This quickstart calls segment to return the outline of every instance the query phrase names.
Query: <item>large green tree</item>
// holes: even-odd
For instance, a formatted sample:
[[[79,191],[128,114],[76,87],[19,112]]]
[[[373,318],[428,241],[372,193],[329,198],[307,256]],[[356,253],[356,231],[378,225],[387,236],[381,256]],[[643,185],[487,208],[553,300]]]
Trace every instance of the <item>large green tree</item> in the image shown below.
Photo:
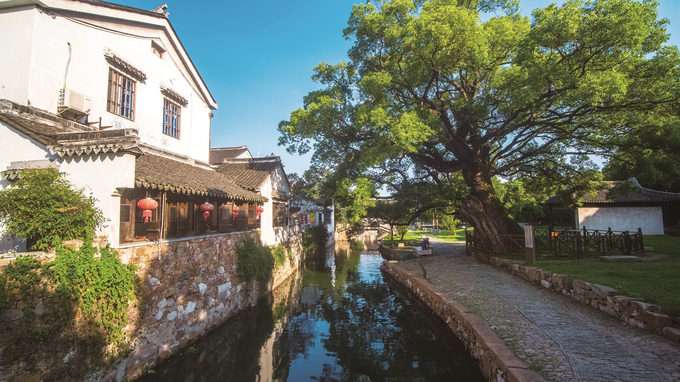
[[[569,178],[595,173],[589,155],[611,153],[613,140],[623,128],[631,129],[640,118],[653,119],[657,112],[678,100],[678,48],[665,46],[667,21],[658,19],[656,2],[649,0],[571,0],[534,11],[531,19],[518,15],[518,0],[380,0],[354,6],[344,35],[354,41],[348,61],[332,65],[323,63],[316,67],[313,79],[324,87],[305,96],[303,107],[293,112],[289,120],[280,123],[281,143],[291,152],[315,151],[313,169],[341,179],[367,175],[377,182],[404,171],[424,171],[436,183],[443,174],[461,173],[470,191],[459,209],[465,220],[481,232],[495,236],[521,230],[506,212],[492,185],[492,177],[542,177],[569,185]]]

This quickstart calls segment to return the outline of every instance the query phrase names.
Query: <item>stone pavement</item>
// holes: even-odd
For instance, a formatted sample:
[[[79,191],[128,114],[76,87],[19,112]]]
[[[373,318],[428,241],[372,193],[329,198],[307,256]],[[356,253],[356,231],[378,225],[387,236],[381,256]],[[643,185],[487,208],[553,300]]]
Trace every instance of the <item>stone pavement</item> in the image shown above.
[[[482,264],[465,255],[465,244],[441,243],[431,239],[434,256],[395,264],[416,274],[423,275],[419,263],[427,270],[427,279],[442,292],[447,294],[487,321],[512,350],[527,363],[530,368],[539,372],[549,381],[680,381],[680,345],[656,334],[625,325],[601,312],[511,275],[490,265]]]

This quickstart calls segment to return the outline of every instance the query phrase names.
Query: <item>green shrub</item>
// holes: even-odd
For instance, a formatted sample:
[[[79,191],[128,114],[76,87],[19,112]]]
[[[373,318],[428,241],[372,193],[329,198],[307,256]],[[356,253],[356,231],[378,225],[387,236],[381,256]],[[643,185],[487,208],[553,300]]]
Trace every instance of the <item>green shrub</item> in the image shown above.
[[[279,244],[273,251],[273,254],[275,262],[275,267],[278,268],[286,264],[286,262],[289,256],[288,257],[288,252],[284,247]]]
[[[30,370],[42,359],[61,359],[75,348],[71,361],[58,364],[47,380],[74,380],[106,361],[112,361],[129,350],[132,341],[122,329],[128,324],[128,305],[138,297],[139,280],[135,273],[135,265],[124,265],[116,256],[116,252],[108,247],[97,251],[89,239],[77,251],[57,244],[55,260],[43,265],[33,257],[20,257],[8,265],[0,275],[0,310],[8,308],[8,302],[17,302],[22,309],[22,316],[9,335],[3,358],[8,365],[23,361]],[[101,350],[107,345],[108,353]],[[101,254],[101,258],[94,258],[97,253]]]
[[[275,265],[275,260],[270,248],[265,246],[248,236],[246,236],[236,245],[236,251],[238,260],[237,267],[237,274],[243,282],[248,282],[254,279],[258,281],[260,288],[264,288],[268,283],[272,276],[272,272]]]
[[[13,183],[13,187],[0,191],[0,219],[3,223],[4,229],[2,233],[7,235],[11,238],[22,237],[26,238],[30,249],[46,250],[50,247],[54,247],[63,240],[80,239],[93,235],[96,229],[102,226],[105,221],[102,211],[95,207],[95,199],[84,195],[82,190],[74,190],[64,177],[64,173],[59,173],[55,168],[46,169],[27,169],[20,172],[18,180]]]
[[[325,256],[327,239],[329,235],[324,225],[319,225],[317,226],[308,227],[302,234],[302,249],[305,255]]]

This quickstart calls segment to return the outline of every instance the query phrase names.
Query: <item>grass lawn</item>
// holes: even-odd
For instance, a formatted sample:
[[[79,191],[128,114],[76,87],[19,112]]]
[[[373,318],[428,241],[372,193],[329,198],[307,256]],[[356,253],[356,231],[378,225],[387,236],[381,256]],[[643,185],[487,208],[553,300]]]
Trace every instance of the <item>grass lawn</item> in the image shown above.
[[[537,255],[536,267],[554,273],[563,274],[592,283],[604,285],[615,288],[619,294],[629,296],[645,302],[661,305],[666,313],[675,316],[680,316],[680,237],[662,236],[644,236],[645,247],[653,247],[653,253],[663,255],[661,258],[648,261],[625,263],[602,262],[598,257],[591,257],[579,260],[574,258],[560,258]],[[499,257],[523,261],[524,254],[504,254]],[[643,255],[643,259],[652,257],[651,252]]]
[[[400,240],[397,234],[395,233],[394,239],[395,246],[399,243],[405,243],[406,246],[413,245],[411,246],[419,245],[422,240],[422,236],[434,237],[441,241],[448,242],[461,241],[465,241],[465,230],[461,229],[455,231],[453,235],[447,230],[442,230],[441,233],[432,233],[428,230],[424,231],[410,231],[404,236],[404,240]],[[391,243],[389,234],[384,240],[384,245],[389,247]]]

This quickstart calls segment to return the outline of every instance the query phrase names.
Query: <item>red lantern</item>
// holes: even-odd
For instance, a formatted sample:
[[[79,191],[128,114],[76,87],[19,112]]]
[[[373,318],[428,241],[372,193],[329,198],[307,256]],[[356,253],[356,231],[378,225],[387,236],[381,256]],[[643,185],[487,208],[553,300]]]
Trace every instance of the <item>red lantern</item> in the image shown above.
[[[208,203],[209,202],[204,202],[206,203],[201,204],[200,209],[205,212],[203,214],[204,220],[207,220],[210,215],[210,210],[211,212],[214,208],[214,206],[213,205]]]
[[[153,199],[148,197],[144,199],[143,199],[138,202],[137,207],[143,210],[142,216],[144,217],[144,223],[148,223],[149,218],[152,216],[152,210],[156,209],[158,207],[158,203]]]
[[[258,206],[257,209],[257,215],[259,219],[261,215],[261,214],[264,210],[265,209],[261,206]]]
[[[232,208],[233,214],[233,220],[235,220],[240,209],[239,208],[237,205],[233,205],[233,210]]]

